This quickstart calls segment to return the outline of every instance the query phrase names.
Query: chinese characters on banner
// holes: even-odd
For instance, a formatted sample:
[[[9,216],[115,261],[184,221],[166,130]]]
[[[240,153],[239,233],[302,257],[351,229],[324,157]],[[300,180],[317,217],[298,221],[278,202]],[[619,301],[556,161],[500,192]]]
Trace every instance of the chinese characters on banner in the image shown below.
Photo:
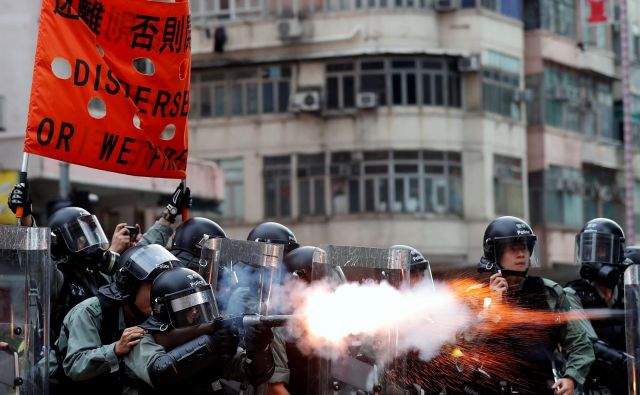
[[[188,149],[187,119],[189,107],[191,26],[188,1],[170,3],[142,0],[43,0],[41,13],[25,145],[26,152],[99,169],[133,175],[170,178],[185,178]]]

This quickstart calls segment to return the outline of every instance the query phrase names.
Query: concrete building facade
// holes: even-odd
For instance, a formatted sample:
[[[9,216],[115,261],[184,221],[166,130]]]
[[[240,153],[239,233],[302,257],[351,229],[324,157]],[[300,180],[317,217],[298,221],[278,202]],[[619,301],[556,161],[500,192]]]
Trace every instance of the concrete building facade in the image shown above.
[[[529,211],[527,180],[524,61],[524,33],[520,1],[485,2],[408,0],[386,1],[232,1],[192,2],[193,46],[191,117],[191,153],[198,157],[217,161],[225,173],[225,196],[220,221],[233,237],[244,238],[252,226],[266,220],[276,220],[292,228],[302,244],[346,244],[385,247],[399,243],[412,245],[425,253],[437,269],[468,268],[480,258],[483,229],[494,216],[508,214],[526,217]]]
[[[532,91],[534,99],[528,104],[528,163],[531,218],[540,240],[541,259],[546,268],[555,272],[575,269],[574,238],[586,221],[600,216],[614,219],[625,229],[624,172],[621,90],[620,48],[619,27],[618,23],[594,25],[588,23],[589,11],[585,1],[524,1],[526,86]],[[638,40],[639,26],[637,2],[629,2],[632,44],[633,74],[638,74]],[[639,172],[637,131],[634,131],[634,173],[637,181]],[[636,78],[632,86],[636,91],[640,87]],[[640,190],[636,181],[636,197]],[[634,244],[634,240],[627,240],[628,245]],[[612,6],[610,13],[617,14]],[[635,211],[640,210],[636,202]],[[635,120],[634,130],[638,128]]]

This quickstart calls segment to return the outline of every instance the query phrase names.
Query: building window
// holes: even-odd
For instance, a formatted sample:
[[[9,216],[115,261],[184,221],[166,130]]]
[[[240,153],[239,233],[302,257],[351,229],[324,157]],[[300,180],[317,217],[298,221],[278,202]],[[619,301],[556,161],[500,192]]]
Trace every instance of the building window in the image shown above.
[[[264,12],[264,5],[267,0],[190,0],[191,10],[191,17],[194,25],[209,25],[213,22],[228,20],[243,19],[255,19],[262,16]]]
[[[265,157],[263,170],[264,180],[264,191],[265,217],[287,217],[291,215],[291,161],[290,156],[277,156],[273,157]]]
[[[524,17],[525,27],[527,30],[544,29],[560,35],[572,38],[576,38],[576,7],[575,0],[528,0],[523,2],[524,8]]]
[[[548,224],[555,224],[573,228],[580,228],[583,224],[583,183],[581,170],[551,165],[547,173],[545,199],[546,219]]]
[[[291,72],[290,66],[269,66],[260,68],[242,69],[228,72],[220,71],[202,71],[193,73],[192,89],[194,102],[191,115],[204,118],[209,117],[242,116],[288,112]]]
[[[320,154],[302,155],[298,155],[298,168],[297,172],[298,184],[298,200],[300,215],[304,216],[317,215],[325,215],[325,159],[324,152]]]
[[[331,171],[331,183],[334,214],[365,212],[402,212],[462,213],[462,183],[461,154],[456,152],[424,151],[367,151],[362,153],[362,159],[357,159],[349,152],[337,152],[332,154]]]
[[[443,58],[396,58],[392,59],[369,59],[349,62],[331,63],[326,66],[326,101],[328,110],[350,109],[356,106],[356,97],[358,93],[370,92],[376,94],[378,105],[414,106],[419,105],[461,107],[461,81],[456,62]]]
[[[520,74],[521,64],[519,59],[493,51],[487,51],[485,63],[483,69],[483,101],[485,110],[519,120],[521,116],[520,102],[514,101],[514,94],[519,89],[520,83]]]
[[[244,219],[244,184],[243,159],[231,159],[229,160],[219,160],[218,165],[223,170],[225,186],[225,198],[220,207],[223,218],[228,219],[240,220]]]
[[[278,0],[274,2],[275,6],[273,11],[278,15],[295,15],[299,14],[304,15],[325,12],[385,9],[432,10],[432,0]]]
[[[355,91],[356,93],[355,81],[356,77],[354,68],[356,64],[349,62],[345,63],[339,63],[327,65],[327,109],[352,108],[355,106]]]
[[[332,205],[333,213],[338,214],[355,213],[360,211],[360,185],[359,178],[361,173],[360,166],[360,162],[353,158],[351,152],[335,152],[331,154],[330,171],[330,178]]]
[[[472,8],[479,7],[503,14],[504,15],[518,19],[521,19],[522,10],[520,0],[462,0],[462,7],[467,8]]]
[[[541,0],[542,10],[542,27],[545,29],[557,34],[573,38],[576,38],[576,7],[575,0]]]
[[[624,218],[624,188],[622,180],[622,175],[614,170],[586,164],[583,168],[583,175],[585,184],[584,203],[584,218],[588,220],[599,217],[609,218],[620,223]],[[620,176],[620,180],[616,179]]]
[[[598,138],[606,141],[619,140],[620,136],[614,128],[612,89],[611,81],[576,72],[554,65],[549,64],[545,66],[542,90],[537,86],[530,85],[531,89],[542,93],[543,104],[542,108],[544,123],[556,127],[581,132],[587,137]],[[532,113],[536,113],[536,107],[539,103],[531,106]],[[541,81],[528,78],[527,82]]]
[[[522,159],[496,155],[494,157],[494,193],[495,209],[496,215],[511,215],[519,217],[524,216],[523,182],[522,165]]]

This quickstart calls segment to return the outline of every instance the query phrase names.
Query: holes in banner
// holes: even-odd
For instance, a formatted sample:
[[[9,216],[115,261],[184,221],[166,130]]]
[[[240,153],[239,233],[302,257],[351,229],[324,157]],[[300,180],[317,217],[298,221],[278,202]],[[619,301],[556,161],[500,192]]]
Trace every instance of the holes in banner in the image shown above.
[[[188,69],[189,66],[188,61],[188,60],[186,59],[182,61],[179,67],[179,78],[180,80],[184,80],[186,76]]]
[[[133,123],[134,127],[140,130],[142,130],[141,125],[141,121],[138,115],[139,114],[134,114],[133,119]]]
[[[137,58],[133,60],[132,64],[135,69],[140,73],[144,75],[153,75],[155,72],[155,67],[153,62],[148,58]]]
[[[106,106],[105,102],[101,99],[97,97],[93,97],[88,104],[88,111],[91,116],[96,119],[101,119],[105,117],[106,113]]]
[[[69,62],[64,58],[60,57],[56,57],[51,64],[52,71],[55,76],[61,79],[68,79],[72,76],[71,66]]]
[[[163,131],[160,136],[160,139],[163,140],[167,141],[173,139],[175,135],[176,131],[176,127],[172,124],[168,124]]]
[[[101,46],[100,45],[96,45],[98,52],[101,57],[104,57],[104,52]]]

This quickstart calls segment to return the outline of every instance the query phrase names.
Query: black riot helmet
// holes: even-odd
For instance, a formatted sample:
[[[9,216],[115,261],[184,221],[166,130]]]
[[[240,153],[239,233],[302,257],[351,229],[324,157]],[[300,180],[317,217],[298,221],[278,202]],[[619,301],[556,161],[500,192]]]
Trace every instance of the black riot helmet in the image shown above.
[[[184,266],[196,270],[198,267],[198,263],[201,253],[201,246],[200,242],[206,234],[210,238],[225,238],[227,237],[223,229],[215,222],[206,218],[200,217],[193,217],[184,222],[176,229],[171,248],[171,250],[180,260]]]
[[[109,246],[109,242],[97,218],[84,209],[77,207],[65,207],[54,212],[50,217],[48,223],[52,233],[51,251],[51,255],[54,260],[90,260],[103,255],[107,250]]]
[[[326,281],[331,284],[336,286],[347,282],[346,277],[340,266],[327,263],[327,255],[326,251],[320,248],[312,246],[304,246],[295,249],[285,256],[283,260],[283,265],[287,273],[293,277],[308,283],[316,281]]]
[[[283,263],[287,273],[308,283],[311,283],[312,279],[312,269],[314,258],[319,253],[325,252],[319,248],[312,246],[303,246],[292,251],[283,258]]]
[[[433,283],[433,279],[429,261],[415,248],[410,246],[404,245],[394,245],[389,248],[409,251],[411,259],[410,266],[410,272],[411,276],[418,275],[425,278],[429,280]]]
[[[99,292],[105,296],[115,300],[123,300],[134,297],[142,282],[147,281],[152,282],[162,272],[173,267],[178,262],[177,258],[163,247],[156,244],[135,246],[125,251],[120,258],[119,268],[116,274],[114,282],[106,286],[100,288]]]
[[[170,325],[175,328],[197,325],[208,322],[212,322],[218,315],[217,304],[211,286],[196,272],[187,268],[179,267],[164,271],[154,280],[151,291],[152,317],[166,326]]]
[[[534,248],[537,240],[537,238],[532,229],[526,222],[519,218],[511,216],[503,216],[492,221],[487,227],[484,233],[483,240],[483,258],[480,263],[489,266],[494,266],[501,269],[503,274],[508,275],[518,275],[522,276],[526,275],[532,264],[538,265],[534,252]],[[530,256],[526,271],[522,271],[505,270],[500,267],[500,263],[505,247],[514,245],[523,245],[528,249]],[[484,271],[491,270],[488,266]]]
[[[252,229],[247,237],[247,240],[261,242],[278,244],[282,244],[285,246],[284,251],[285,256],[292,251],[300,247],[293,232],[290,229],[283,225],[275,222],[266,222],[258,225]]]
[[[587,222],[576,237],[576,262],[581,265],[580,276],[585,279],[598,282],[605,286],[612,288],[619,282],[621,274],[621,268],[625,258],[625,238],[623,230],[616,222],[606,218],[596,218]]]

